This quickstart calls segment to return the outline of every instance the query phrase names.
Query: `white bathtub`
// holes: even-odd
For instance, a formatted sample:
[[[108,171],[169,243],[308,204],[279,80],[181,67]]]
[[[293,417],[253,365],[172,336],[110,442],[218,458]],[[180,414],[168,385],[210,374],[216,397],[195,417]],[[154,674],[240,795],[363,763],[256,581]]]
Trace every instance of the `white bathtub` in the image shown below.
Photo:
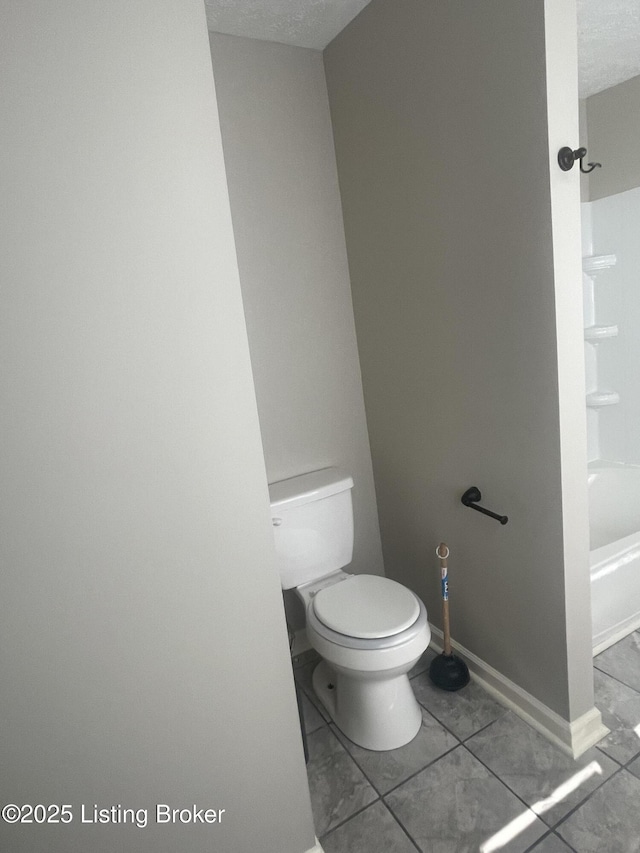
[[[598,653],[640,626],[640,466],[600,463],[589,469],[588,480],[590,528],[590,559],[594,653]]]

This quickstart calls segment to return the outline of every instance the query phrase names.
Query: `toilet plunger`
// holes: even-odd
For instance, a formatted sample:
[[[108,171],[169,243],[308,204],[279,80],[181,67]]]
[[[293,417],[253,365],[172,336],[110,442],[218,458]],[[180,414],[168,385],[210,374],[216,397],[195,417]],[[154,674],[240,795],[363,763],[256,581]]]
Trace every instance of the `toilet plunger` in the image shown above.
[[[450,639],[449,614],[448,573],[447,559],[449,555],[449,550],[445,543],[440,543],[436,551],[441,566],[441,583],[443,607],[443,625],[444,647],[442,654],[438,655],[431,663],[429,671],[430,679],[436,686],[449,691],[455,691],[467,685],[470,679],[469,670],[463,660],[453,654]]]

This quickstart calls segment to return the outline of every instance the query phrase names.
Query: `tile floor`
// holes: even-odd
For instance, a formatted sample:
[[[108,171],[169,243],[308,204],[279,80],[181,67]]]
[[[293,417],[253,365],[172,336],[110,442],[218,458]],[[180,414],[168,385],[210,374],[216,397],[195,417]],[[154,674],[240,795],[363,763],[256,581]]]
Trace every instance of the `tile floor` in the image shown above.
[[[423,710],[423,726],[413,742],[387,754],[367,751],[349,742],[329,721],[311,687],[311,673],[316,662],[305,655],[293,662],[301,696],[310,757],[308,772],[316,830],[325,853],[490,853],[497,850],[512,853],[640,853],[640,632],[635,632],[594,659],[596,703],[611,734],[577,761],[573,761],[515,715],[498,704],[473,682],[459,692],[450,694],[433,687],[426,672],[433,653],[428,651],[411,673],[413,688]]]

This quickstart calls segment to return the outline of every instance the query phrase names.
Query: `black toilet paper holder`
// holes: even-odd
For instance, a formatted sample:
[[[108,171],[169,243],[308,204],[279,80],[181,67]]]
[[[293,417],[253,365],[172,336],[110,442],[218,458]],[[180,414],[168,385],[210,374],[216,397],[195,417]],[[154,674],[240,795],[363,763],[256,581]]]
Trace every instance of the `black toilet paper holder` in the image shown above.
[[[504,526],[508,521],[508,517],[506,516],[495,513],[477,504],[482,498],[480,490],[476,487],[472,485],[462,496],[461,501],[464,506],[469,507],[497,520]]]

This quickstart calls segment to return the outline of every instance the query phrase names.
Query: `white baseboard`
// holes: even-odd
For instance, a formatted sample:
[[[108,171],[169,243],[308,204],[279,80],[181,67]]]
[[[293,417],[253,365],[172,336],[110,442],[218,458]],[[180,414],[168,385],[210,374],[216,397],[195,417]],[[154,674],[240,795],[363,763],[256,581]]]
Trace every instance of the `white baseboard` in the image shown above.
[[[603,724],[600,712],[594,707],[576,720],[570,723],[523,689],[459,644],[452,640],[452,646],[466,662],[472,678],[500,703],[510,709],[571,757],[577,758],[608,734],[610,730]],[[431,626],[432,635],[431,646],[440,653],[442,649],[442,633],[438,628]]]
[[[636,613],[634,615],[607,629],[594,636],[593,641],[593,657],[597,656],[600,653],[640,628],[640,614]]]
[[[308,640],[305,627],[294,632],[294,639],[291,648],[291,657],[295,657],[311,649],[312,648]]]
[[[471,676],[491,695],[501,704],[510,709],[564,751],[575,759],[597,743],[609,733],[609,729],[603,724],[600,712],[594,707],[576,720],[570,723],[547,706],[458,643],[452,641],[453,648],[467,663]],[[299,655],[311,648],[306,635],[306,630],[302,628],[296,632],[292,649],[292,656]],[[438,653],[442,652],[442,631],[431,624],[431,645]],[[317,853],[314,849],[308,853]]]

